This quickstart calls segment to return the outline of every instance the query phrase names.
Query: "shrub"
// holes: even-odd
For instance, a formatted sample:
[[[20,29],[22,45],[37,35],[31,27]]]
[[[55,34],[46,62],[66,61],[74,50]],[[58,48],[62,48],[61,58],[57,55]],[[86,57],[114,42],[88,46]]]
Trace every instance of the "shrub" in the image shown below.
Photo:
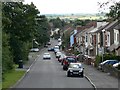
[[[97,67],[102,60],[102,56],[98,55],[96,57],[95,63],[95,67]]]

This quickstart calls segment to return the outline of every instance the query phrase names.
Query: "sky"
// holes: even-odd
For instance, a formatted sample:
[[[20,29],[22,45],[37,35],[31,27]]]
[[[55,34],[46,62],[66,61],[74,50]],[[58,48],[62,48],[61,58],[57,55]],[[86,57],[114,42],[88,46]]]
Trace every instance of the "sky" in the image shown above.
[[[99,9],[99,7],[98,2],[102,2],[100,3],[107,1],[111,1],[109,0],[24,0],[25,5],[26,4],[30,4],[32,1],[40,12],[40,14],[71,14],[82,13],[86,13],[84,14],[88,13],[91,14],[100,13],[98,12],[102,9]],[[105,10],[103,11],[108,12],[108,9],[106,9],[110,6],[107,6]]]

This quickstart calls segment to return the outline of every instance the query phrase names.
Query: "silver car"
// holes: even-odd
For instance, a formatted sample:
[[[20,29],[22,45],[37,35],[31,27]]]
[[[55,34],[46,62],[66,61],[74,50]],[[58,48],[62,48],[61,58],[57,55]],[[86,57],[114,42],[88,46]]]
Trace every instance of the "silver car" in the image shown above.
[[[43,59],[51,59],[51,55],[48,53],[44,53],[43,55]]]
[[[84,77],[84,69],[81,63],[70,63],[70,64],[67,71],[67,77],[69,77],[75,75],[79,76]]]

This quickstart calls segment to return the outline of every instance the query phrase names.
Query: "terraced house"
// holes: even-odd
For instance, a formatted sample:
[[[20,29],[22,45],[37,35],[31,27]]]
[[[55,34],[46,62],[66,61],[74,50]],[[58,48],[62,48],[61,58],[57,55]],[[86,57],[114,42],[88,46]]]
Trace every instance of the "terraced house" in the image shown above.
[[[76,44],[77,42],[76,49],[83,54],[85,54],[89,56],[93,56],[93,57],[97,55],[100,55],[106,53],[113,53],[113,51],[116,55],[120,56],[120,27],[119,20],[116,20],[112,22],[107,23],[109,22],[97,22],[97,23],[96,27],[92,27],[84,29],[78,32],[75,37],[76,39]]]

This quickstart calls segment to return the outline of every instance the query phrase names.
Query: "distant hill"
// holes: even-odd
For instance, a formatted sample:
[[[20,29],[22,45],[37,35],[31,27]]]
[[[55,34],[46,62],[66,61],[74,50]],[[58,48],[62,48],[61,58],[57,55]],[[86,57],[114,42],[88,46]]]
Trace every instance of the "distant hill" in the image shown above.
[[[89,14],[79,13],[74,14],[70,13],[71,14],[46,14],[44,15],[50,19],[60,17],[58,18],[65,19],[73,20],[78,19],[82,20],[86,19],[97,20],[101,19],[99,20],[106,19],[105,14],[106,13],[100,14],[96,13],[98,14],[91,14],[87,13]]]

